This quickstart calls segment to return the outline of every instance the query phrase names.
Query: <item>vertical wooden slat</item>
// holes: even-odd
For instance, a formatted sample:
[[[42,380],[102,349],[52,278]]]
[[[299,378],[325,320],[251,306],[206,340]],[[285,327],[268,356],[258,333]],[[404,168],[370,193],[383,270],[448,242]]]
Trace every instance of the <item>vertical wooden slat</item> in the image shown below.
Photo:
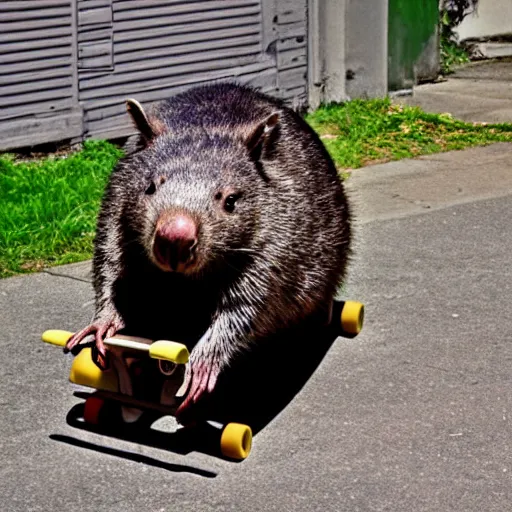
[[[82,118],[78,100],[78,77],[76,69],[76,33],[77,27],[76,18],[77,0],[0,1],[0,53],[0,149],[36,144],[82,136]]]
[[[307,102],[308,83],[307,78],[308,69],[307,54],[307,0],[278,0],[276,4],[276,19],[278,38],[276,52],[278,73],[279,93],[282,98],[291,103],[296,108],[302,108]]]

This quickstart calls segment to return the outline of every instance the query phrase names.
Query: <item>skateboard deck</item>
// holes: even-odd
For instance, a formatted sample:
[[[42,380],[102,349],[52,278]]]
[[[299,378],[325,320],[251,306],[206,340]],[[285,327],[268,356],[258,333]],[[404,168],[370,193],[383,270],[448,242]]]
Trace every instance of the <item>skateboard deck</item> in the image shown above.
[[[102,414],[110,403],[116,402],[121,405],[122,421],[127,424],[134,423],[147,411],[151,411],[159,416],[174,415],[186,390],[182,389],[189,355],[187,347],[182,344],[165,340],[153,340],[122,335],[117,335],[103,341],[109,350],[109,368],[101,371],[93,361],[91,347],[84,347],[74,358],[68,379],[73,383],[95,389],[97,392],[87,398],[84,405],[84,422],[94,425],[100,425],[102,421]],[[328,326],[334,334],[350,338],[358,335],[363,326],[364,316],[364,306],[360,303],[351,301],[343,302],[334,300],[329,316]],[[250,426],[237,423],[229,423],[223,428],[220,440],[220,450],[223,456],[237,460],[243,460],[250,454],[252,442],[252,432]],[[42,338],[44,342],[63,348],[73,332],[58,330],[48,330],[43,333]]]

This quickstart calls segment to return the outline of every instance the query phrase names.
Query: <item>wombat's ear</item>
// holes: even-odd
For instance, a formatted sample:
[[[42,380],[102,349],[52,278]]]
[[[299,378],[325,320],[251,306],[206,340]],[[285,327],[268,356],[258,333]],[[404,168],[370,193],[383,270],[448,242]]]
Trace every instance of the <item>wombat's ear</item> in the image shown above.
[[[148,142],[155,138],[156,136],[161,134],[164,130],[161,124],[149,118],[140,103],[134,99],[126,99],[126,105],[127,111],[133,121],[134,125],[147,141]]]
[[[256,161],[259,160],[264,149],[267,148],[271,141],[275,140],[278,130],[275,129],[279,126],[280,112],[275,112],[260,123],[257,126],[246,139],[246,145],[252,158]]]

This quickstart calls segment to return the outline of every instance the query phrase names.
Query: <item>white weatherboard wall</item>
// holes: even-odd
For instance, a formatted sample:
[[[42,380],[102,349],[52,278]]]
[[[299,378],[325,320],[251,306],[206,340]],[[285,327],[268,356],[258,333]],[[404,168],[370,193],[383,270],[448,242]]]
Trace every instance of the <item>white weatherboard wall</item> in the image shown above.
[[[198,84],[234,79],[281,98],[294,107],[315,106],[322,102],[341,101],[349,98],[383,96],[387,90],[387,0],[0,0],[0,150],[67,140],[75,141],[89,137],[116,139],[134,132],[125,108],[125,99],[132,97],[144,104],[163,99]]]
[[[215,81],[233,79],[250,84],[298,106],[307,103],[308,92],[307,75],[307,0],[0,0],[0,149],[89,137],[112,138],[122,137],[134,131],[125,110],[125,98],[134,97],[144,104],[166,98],[194,85]]]
[[[80,45],[88,44],[92,61],[96,46],[97,70],[93,64],[87,68],[80,67],[80,101],[84,108],[87,134],[97,136],[110,136],[132,131],[125,112],[124,98],[135,97],[143,103],[165,98],[196,83],[218,79],[243,71],[268,75],[271,82],[275,82],[275,67],[270,59],[257,59],[262,52],[261,4],[258,0],[227,1],[177,2],[148,0],[104,1],[101,7],[104,17],[96,16],[96,24],[84,23],[100,10],[85,0],[81,0],[79,17]],[[110,35],[110,66],[107,52],[109,34]],[[103,32],[102,39],[94,39],[99,31]]]

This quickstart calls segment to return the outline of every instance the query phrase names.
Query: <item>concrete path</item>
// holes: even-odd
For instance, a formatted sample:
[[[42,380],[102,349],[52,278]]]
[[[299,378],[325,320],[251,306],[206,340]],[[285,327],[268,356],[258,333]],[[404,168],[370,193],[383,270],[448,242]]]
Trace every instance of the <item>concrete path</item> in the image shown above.
[[[251,458],[238,465],[199,452],[179,453],[170,434],[155,433],[144,441],[158,445],[153,447],[86,431],[65,421],[67,413],[80,401],[72,395],[74,388],[65,381],[71,358],[38,341],[45,328],[77,329],[87,323],[92,313],[92,292],[88,280],[89,264],[62,267],[46,273],[0,281],[0,360],[4,363],[0,384],[0,444],[3,452],[0,467],[0,510],[7,512],[78,510],[83,511],[277,511],[504,512],[512,502],[511,472],[512,358],[512,270],[512,145],[499,145],[359,169],[348,181],[356,219],[356,245],[346,294],[367,304],[367,320],[363,334],[352,340],[339,339],[330,348],[314,374],[290,404],[256,436]],[[281,368],[292,376],[298,363],[310,355],[300,353]],[[170,420],[160,430],[173,428]]]
[[[396,102],[419,106],[427,112],[440,113],[450,112],[455,118],[471,122],[484,122],[493,123],[512,122],[512,58],[475,62],[460,69],[452,75],[448,76],[446,81],[442,82],[422,85],[414,87],[414,96],[406,96],[395,98]]]

